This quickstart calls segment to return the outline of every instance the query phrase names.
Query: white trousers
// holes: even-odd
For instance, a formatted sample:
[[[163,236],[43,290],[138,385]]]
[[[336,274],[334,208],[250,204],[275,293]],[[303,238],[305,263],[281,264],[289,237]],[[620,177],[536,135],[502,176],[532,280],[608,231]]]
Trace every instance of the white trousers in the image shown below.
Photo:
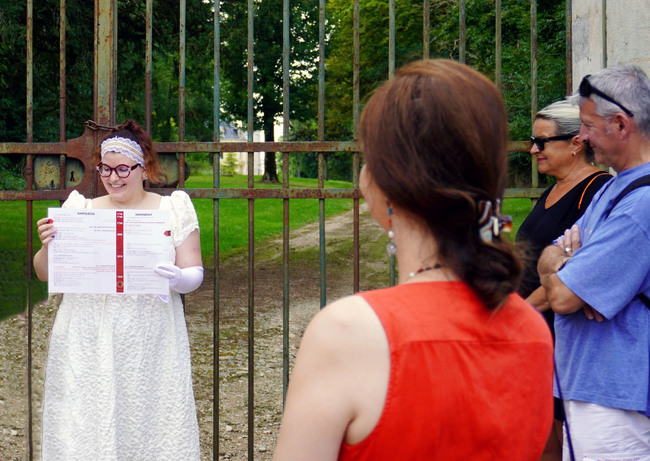
[[[650,418],[635,411],[623,410],[580,401],[564,401],[565,412],[574,453],[575,461],[650,461]],[[571,461],[566,423],[564,427],[563,461]]]

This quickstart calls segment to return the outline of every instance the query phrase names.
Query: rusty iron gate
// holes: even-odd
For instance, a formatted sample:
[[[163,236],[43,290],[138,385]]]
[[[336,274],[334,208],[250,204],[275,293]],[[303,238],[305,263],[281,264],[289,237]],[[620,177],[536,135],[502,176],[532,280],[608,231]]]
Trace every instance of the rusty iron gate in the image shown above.
[[[248,261],[246,285],[248,296],[248,331],[247,460],[256,459],[255,447],[255,305],[254,212],[256,199],[277,199],[283,202],[282,260],[283,264],[283,294],[282,361],[283,395],[288,384],[290,364],[289,341],[289,201],[304,198],[319,199],[320,307],[327,302],[325,262],[326,258],[325,201],[331,199],[351,199],[353,203],[353,250],[349,260],[353,270],[352,291],[358,291],[360,282],[359,223],[360,197],[359,184],[360,154],[356,139],[360,110],[360,62],[359,55],[360,8],[359,0],[352,1],[353,14],[352,105],[355,138],[347,141],[328,141],[325,132],[325,75],[326,1],[319,0],[318,81],[317,113],[318,117],[317,141],[255,142],[253,137],[254,97],[253,83],[255,68],[253,58],[254,0],[248,0],[248,129],[246,141],[224,143],[220,137],[221,70],[220,65],[220,1],[213,2],[214,50],[213,139],[199,142],[185,141],[186,1],[180,0],[178,11],[179,36],[178,103],[178,142],[155,142],[158,153],[178,154],[178,188],[184,188],[192,198],[212,199],[214,220],[214,308],[213,341],[214,351],[213,372],[213,426],[212,459],[220,459],[220,392],[219,381],[220,359],[220,286],[219,221],[221,200],[244,199],[248,201]],[[0,201],[25,201],[27,238],[26,278],[34,278],[32,269],[34,214],[34,201],[51,200],[64,201],[73,188],[87,196],[97,196],[101,189],[99,179],[90,162],[89,155],[99,144],[105,133],[101,127],[116,124],[117,83],[116,78],[118,1],[114,0],[95,0],[93,110],[82,137],[67,140],[65,135],[66,117],[66,0],[60,0],[59,59],[60,136],[56,142],[34,142],[34,75],[33,0],[26,0],[26,125],[25,142],[0,142],[0,154],[25,155],[26,190],[0,190]],[[35,301],[29,292],[27,299],[26,357],[27,383],[25,458],[34,459],[32,383],[32,306]],[[312,189],[291,187],[289,176],[289,153],[309,153],[318,154],[318,188]],[[225,152],[248,152],[248,187],[244,189],[228,189],[220,186],[221,155]],[[254,187],[254,152],[281,152],[282,187],[277,189]],[[324,182],[325,155],[333,152],[345,152],[352,156],[353,187],[344,189],[326,188]],[[185,154],[211,153],[214,177],[212,188],[185,188]],[[291,38],[288,25],[291,0],[283,0],[283,139],[289,139],[290,66],[289,45]],[[151,133],[152,113],[152,0],[146,0],[146,20],[143,25],[146,36],[145,60],[146,64],[144,126]],[[34,164],[42,156],[55,156],[59,162],[58,190],[39,190],[34,183]],[[537,6],[534,0],[530,4],[531,115],[537,111]],[[392,77],[396,64],[396,0],[388,0],[388,66],[385,77]],[[495,0],[495,81],[500,87],[502,75],[501,54],[501,0]],[[458,0],[458,59],[463,63],[466,58],[466,1]],[[429,57],[431,0],[422,0],[422,57]],[[506,190],[506,197],[538,197],[543,189],[539,188],[537,174],[532,174],[532,188]],[[66,163],[77,159],[84,179],[72,187],[66,187]],[[568,93],[572,86],[570,27],[567,27],[566,87]],[[511,141],[510,150],[521,152],[528,150],[528,141]],[[566,18],[570,25],[571,5],[567,1]],[[164,188],[159,191],[167,195],[174,189]]]

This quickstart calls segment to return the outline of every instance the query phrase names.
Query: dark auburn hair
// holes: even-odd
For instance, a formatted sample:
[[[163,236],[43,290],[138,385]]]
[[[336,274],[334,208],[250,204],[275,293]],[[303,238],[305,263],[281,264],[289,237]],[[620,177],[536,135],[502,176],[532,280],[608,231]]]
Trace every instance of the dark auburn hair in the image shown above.
[[[145,169],[147,173],[147,182],[154,184],[159,184],[165,181],[161,173],[160,164],[157,152],[153,146],[152,139],[136,121],[132,120],[128,120],[123,123],[112,128],[111,132],[104,140],[109,138],[120,137],[129,139],[138,143],[142,149],[144,154]],[[95,164],[101,163],[101,148],[95,152],[94,157]]]
[[[361,120],[360,135],[363,154],[370,176],[392,205],[405,211],[428,229],[437,241],[439,262],[452,270],[471,287],[488,308],[495,309],[501,306],[511,292],[517,290],[523,266],[513,248],[499,237],[485,243],[479,236],[479,201],[490,201],[495,204],[501,198],[507,182],[507,118],[499,90],[485,76],[465,65],[449,60],[423,60],[408,64],[397,71],[395,77],[377,89],[365,106]]]

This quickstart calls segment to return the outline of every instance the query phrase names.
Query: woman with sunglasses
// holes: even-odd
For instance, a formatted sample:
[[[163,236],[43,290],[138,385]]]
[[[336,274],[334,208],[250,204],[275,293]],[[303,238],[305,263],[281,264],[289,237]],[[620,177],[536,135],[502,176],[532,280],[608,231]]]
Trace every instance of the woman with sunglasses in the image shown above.
[[[548,106],[537,113],[534,121],[531,142],[530,154],[537,158],[539,172],[554,177],[556,182],[543,192],[536,205],[520,227],[516,238],[517,242],[521,242],[526,253],[524,274],[519,292],[529,303],[542,312],[553,334],[554,315],[550,307],[540,283],[537,271],[537,261],[543,249],[552,243],[553,239],[572,226],[585,211],[595,193],[612,177],[593,164],[593,154],[589,146],[578,140],[581,124],[578,105],[563,99]],[[542,460],[561,460],[562,423],[564,419],[561,402],[556,398],[554,429],[551,433]]]
[[[515,293],[523,267],[514,249],[502,238],[501,227],[507,221],[499,212],[499,205],[507,179],[507,120],[500,94],[493,82],[469,67],[449,60],[425,60],[409,64],[396,72],[396,76],[378,89],[364,107],[359,135],[365,161],[360,177],[360,188],[374,218],[389,235],[389,252],[398,258],[399,285],[346,297],[322,309],[305,331],[290,382],[274,461],[493,460],[538,461],[551,425],[552,349],[550,333],[540,316]]]
[[[42,460],[111,459],[168,459],[199,460],[198,426],[192,387],[190,352],[181,294],[197,289],[203,278],[197,215],[188,194],[180,190],[164,197],[144,189],[144,182],[159,183],[161,178],[159,160],[150,138],[136,122],[128,121],[114,129],[102,143],[94,158],[107,195],[91,199],[73,191],[62,207],[78,209],[142,209],[169,210],[171,223],[169,260],[152,269],[169,279],[170,295],[86,294],[65,293],[60,303],[50,337],[44,394]],[[56,222],[44,217],[37,224],[42,247],[33,258],[38,279],[48,280],[48,245],[56,236]]]

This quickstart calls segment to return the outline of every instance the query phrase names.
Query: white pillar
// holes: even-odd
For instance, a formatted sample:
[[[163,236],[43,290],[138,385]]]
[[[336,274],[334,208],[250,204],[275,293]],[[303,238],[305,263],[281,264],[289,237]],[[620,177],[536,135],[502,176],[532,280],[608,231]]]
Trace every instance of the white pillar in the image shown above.
[[[623,64],[633,64],[643,68],[650,76],[650,0],[572,0],[572,38],[573,88],[576,89],[584,75],[594,73],[605,67]]]

